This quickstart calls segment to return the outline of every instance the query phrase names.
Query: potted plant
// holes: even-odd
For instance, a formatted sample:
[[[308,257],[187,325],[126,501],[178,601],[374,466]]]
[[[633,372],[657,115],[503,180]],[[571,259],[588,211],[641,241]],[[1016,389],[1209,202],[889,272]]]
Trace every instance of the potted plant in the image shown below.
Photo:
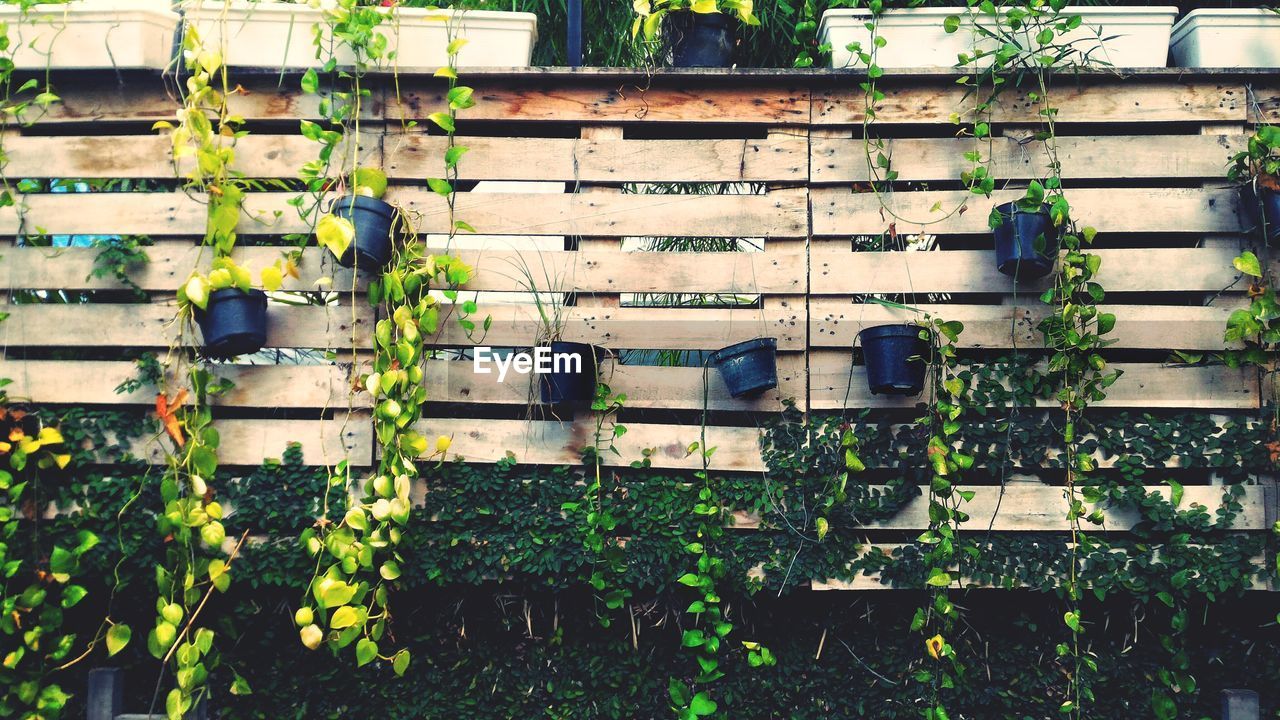
[[[43,3],[28,7],[29,3],[7,3],[0,7],[0,23],[8,24],[14,67],[24,70],[110,68],[121,69],[165,69],[174,58],[174,36],[180,17],[171,9],[169,0],[81,0],[76,2]]]
[[[735,41],[735,28],[729,15],[736,16],[737,20],[746,25],[759,25],[759,21],[753,12],[753,0],[634,0],[633,5],[637,13],[631,32],[633,39],[642,33],[645,42],[651,46],[658,45],[661,37],[663,56],[669,55],[671,65],[675,67],[730,67]]]
[[[708,362],[716,367],[729,390],[732,397],[737,398],[754,396],[776,387],[778,383],[776,359],[777,342],[775,338],[767,337],[740,342],[718,350],[709,356]]]
[[[541,347],[549,347],[551,359],[551,372],[538,373],[540,399],[543,404],[555,406],[580,407],[590,405],[595,398],[601,360],[609,354],[605,348],[585,343],[554,340]]]
[[[918,395],[923,390],[928,363],[930,344],[930,331],[916,324],[891,324],[864,328],[854,340],[861,340],[869,389],[872,394],[901,395]]]
[[[991,211],[989,222],[993,232],[997,269],[1003,274],[1021,281],[1042,278],[1052,271],[1058,255],[1058,230],[1053,220],[1051,206],[1043,202],[1043,190],[1030,192],[1022,199],[998,205]]]
[[[1259,127],[1249,140],[1247,149],[1234,155],[1228,173],[1229,179],[1241,184],[1241,206],[1246,216],[1256,228],[1261,229],[1268,244],[1280,236],[1280,150],[1280,127],[1265,125]]]
[[[466,39],[454,58],[454,67],[509,66],[528,66],[537,35],[535,14],[478,9],[490,6],[481,0],[461,0],[433,3],[450,7],[407,7],[401,2],[384,3],[371,0],[338,0],[319,5],[271,0],[183,0],[185,22],[193,24],[215,45],[226,42],[228,59],[236,66],[268,68],[315,68],[324,64],[317,56],[317,48],[341,44],[332,42],[335,29],[346,26],[354,13],[362,14],[360,26],[377,25],[378,42],[366,44],[377,48],[371,62],[384,67],[434,69],[450,61],[448,47],[455,38]],[[337,48],[333,58],[338,66],[351,67],[358,61],[349,47]]]
[[[878,14],[869,9],[828,9],[823,15],[819,30],[820,42],[831,46],[833,68],[856,67],[859,63],[857,48],[866,53],[877,44],[876,63],[881,68],[949,67],[957,65],[962,56],[988,62],[999,47],[1012,45],[1032,54],[1048,45],[1065,50],[1078,59],[1078,64],[1123,67],[1165,67],[1170,33],[1178,12],[1175,6],[1147,7],[1114,7],[1068,6],[1054,12],[1048,4],[1032,9],[1028,3],[1012,3],[1002,7],[968,8],[964,2],[934,3],[935,7],[911,7],[919,2],[897,2]],[[1061,30],[1041,37],[1041,30],[1064,23]]]
[[[363,167],[353,171],[349,180],[352,191],[334,200],[329,210],[317,223],[316,232],[318,244],[329,249],[343,267],[354,267],[374,272],[380,271],[391,261],[394,236],[399,234],[399,212],[395,207],[382,200],[387,187],[387,178],[380,169]]]
[[[258,352],[266,344],[267,320],[267,297],[263,290],[252,287],[252,277],[248,270],[238,265],[229,257],[219,257],[214,260],[212,269],[207,276],[195,272],[177,292],[180,309],[190,312],[202,330],[204,356],[214,358],[228,358]],[[280,260],[274,265],[264,268],[261,273],[262,286],[268,290],[280,289],[283,273]]]
[[[1280,43],[1275,42],[1280,32],[1280,14],[1269,8],[1204,8],[1192,10],[1173,28],[1170,49],[1174,65],[1180,67],[1280,67]]]

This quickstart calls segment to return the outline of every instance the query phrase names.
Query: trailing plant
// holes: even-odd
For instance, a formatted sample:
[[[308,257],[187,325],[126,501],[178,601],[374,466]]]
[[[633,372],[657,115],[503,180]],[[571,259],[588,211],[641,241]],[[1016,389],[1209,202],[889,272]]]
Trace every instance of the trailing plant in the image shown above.
[[[592,444],[583,448],[582,457],[588,471],[586,487],[582,499],[562,504],[561,509],[578,518],[583,534],[583,546],[592,558],[587,579],[604,611],[596,610],[600,625],[607,628],[613,623],[610,612],[621,608],[633,594],[621,581],[627,569],[623,543],[616,534],[618,518],[609,500],[617,493],[615,474],[607,473],[612,482],[606,485],[602,453],[609,452],[620,457],[615,441],[627,432],[627,427],[616,422],[617,414],[625,406],[626,394],[615,394],[608,385],[598,381],[591,408],[595,420]],[[644,461],[636,461],[637,468],[647,464],[647,456]]]
[[[375,349],[372,372],[362,378],[362,387],[374,398],[374,429],[380,450],[377,471],[361,483],[361,497],[350,501],[340,522],[329,520],[330,498],[326,492],[321,519],[301,536],[304,547],[315,560],[315,575],[308,585],[308,595],[294,617],[302,643],[311,650],[326,644],[335,652],[354,643],[357,666],[384,659],[398,676],[405,674],[411,658],[407,649],[388,650],[386,640],[393,640],[390,598],[404,561],[398,547],[409,524],[411,486],[421,475],[419,464],[422,460],[443,462],[451,440],[443,435],[431,443],[414,429],[428,396],[423,381],[427,338],[436,335],[444,322],[455,321],[468,333],[474,330],[474,302],[458,302],[458,288],[472,276],[472,269],[451,256],[431,254],[416,234],[409,232],[403,245],[393,249],[392,263],[369,288],[369,302],[382,310],[374,331]],[[451,136],[444,162],[447,177],[456,177],[456,164],[462,154],[452,140],[457,112],[471,106],[471,89],[457,85],[456,56],[464,41],[452,40],[449,45],[449,65],[436,73],[449,79],[448,110],[430,118]],[[449,200],[450,240],[457,231],[471,226],[453,217],[453,184],[439,179],[431,187]],[[330,488],[352,487],[350,462],[340,461],[330,479]],[[355,78],[356,116],[361,92],[357,74]],[[450,304],[439,302],[432,290],[439,290]]]
[[[963,489],[963,475],[974,466],[975,458],[956,449],[955,442],[967,407],[969,384],[959,376],[956,352],[958,339],[964,328],[959,321],[946,321],[926,316],[922,322],[921,338],[928,342],[931,354],[929,364],[933,371],[928,412],[916,422],[928,432],[926,459],[932,475],[928,488],[928,529],[916,539],[923,547],[922,554],[927,573],[925,583],[929,590],[929,603],[917,609],[910,628],[923,635],[926,655],[925,666],[914,673],[915,680],[928,688],[929,698],[924,713],[925,720],[946,720],[950,717],[944,692],[964,682],[965,668],[949,639],[954,635],[960,612],[951,600],[949,588],[960,585],[966,557],[976,551],[965,546],[960,537],[960,526],[970,518],[960,507],[974,497],[974,491]]]
[[[0,669],[0,716],[45,720],[61,717],[70,696],[51,677],[74,662],[63,663],[75,647],[79,634],[64,626],[64,611],[78,605],[89,592],[79,581],[81,559],[100,543],[97,535],[85,529],[63,539],[74,544],[49,544],[49,538],[41,532],[42,514],[50,498],[42,487],[42,475],[65,470],[73,459],[58,428],[41,424],[38,417],[5,405],[0,407],[0,476]]]

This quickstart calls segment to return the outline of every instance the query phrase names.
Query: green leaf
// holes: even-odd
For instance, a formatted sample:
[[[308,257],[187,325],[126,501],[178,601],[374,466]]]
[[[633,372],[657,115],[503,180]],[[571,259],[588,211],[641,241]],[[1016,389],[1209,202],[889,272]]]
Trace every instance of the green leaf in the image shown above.
[[[308,94],[313,94],[317,92],[318,88],[318,74],[314,68],[309,68],[302,77],[301,82],[301,89]]]
[[[710,699],[709,694],[705,691],[697,693],[692,699],[689,708],[698,717],[710,715],[716,712],[718,707],[716,703]]]
[[[62,608],[71,608],[80,602],[88,593],[86,589],[79,585],[68,585],[65,589],[61,601]]]
[[[113,625],[108,629],[105,639],[108,657],[114,656],[127,646],[131,639],[131,628],[127,625],[118,623]]]
[[[359,618],[358,614],[354,607],[347,605],[343,605],[334,612],[330,619],[330,627],[334,629],[341,629],[353,626],[358,622]]]
[[[428,119],[446,132],[452,134],[456,131],[454,117],[446,113],[440,112],[435,112],[428,115]]]
[[[393,669],[396,675],[402,677],[410,664],[410,652],[406,649],[402,649],[393,656],[392,665]]]
[[[946,587],[951,584],[952,578],[949,573],[939,568],[932,568],[929,576],[927,580],[927,584],[934,587]]]
[[[329,249],[336,257],[341,258],[348,248],[355,237],[355,229],[350,220],[330,213],[322,217],[316,225],[316,236],[318,244]]]
[[[1256,255],[1250,251],[1246,251],[1233,260],[1233,265],[1238,271],[1254,277],[1262,277],[1262,271],[1260,262]]]
[[[367,664],[377,657],[378,646],[375,642],[367,638],[363,638],[357,643],[356,650],[357,667],[362,666]]]

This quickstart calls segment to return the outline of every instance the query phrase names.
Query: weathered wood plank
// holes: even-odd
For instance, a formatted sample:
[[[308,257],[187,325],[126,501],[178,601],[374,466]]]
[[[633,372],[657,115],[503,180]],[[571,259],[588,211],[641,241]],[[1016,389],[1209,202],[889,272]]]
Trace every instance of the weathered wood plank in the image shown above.
[[[1118,341],[1114,348],[1208,350],[1221,350],[1224,346],[1223,331],[1228,317],[1234,308],[1232,302],[1213,307],[1154,306],[1103,306],[1102,311],[1114,313],[1117,319],[1115,329],[1108,337]],[[1046,306],[1022,306],[940,305],[917,304],[917,308],[942,319],[963,321],[965,329],[960,338],[960,346],[972,348],[1041,348],[1041,336],[1035,326],[1048,310]],[[848,347],[862,328],[884,324],[912,322],[916,316],[912,312],[871,303],[859,304],[827,298],[815,298],[810,303],[811,347]]]
[[[505,459],[509,450],[523,464],[575,465],[581,463],[581,450],[593,444],[594,424],[588,421],[575,422],[495,420],[484,421],[432,418],[418,424],[419,431],[430,437],[445,435],[453,438],[448,458],[480,463],[491,463]],[[650,458],[654,468],[700,469],[703,465],[700,452],[688,453],[690,444],[700,441],[700,428],[696,426],[664,425],[626,422],[628,432],[615,442],[619,454],[608,452],[601,455],[605,464],[627,466],[633,461],[644,459],[641,450],[654,449]],[[755,428],[707,427],[707,446],[718,448],[710,459],[710,468],[727,471],[759,472],[764,470],[759,450],[759,431]]]
[[[1015,283],[996,269],[993,252],[988,250],[928,252],[847,252],[816,250],[811,253],[811,294],[816,295],[844,295],[868,293],[1007,293],[1015,291],[1037,294],[1052,285],[1055,276]],[[1191,291],[1216,293],[1228,289],[1243,293],[1248,288],[1231,264],[1238,251],[1231,247],[1099,249],[1089,251],[1103,259],[1098,281],[1110,292],[1170,292]]]
[[[128,72],[121,75],[107,71],[99,73],[79,72],[60,74],[56,82],[61,101],[51,105],[46,112],[33,114],[29,119],[38,127],[57,124],[89,124],[127,122],[150,123],[160,120],[173,120],[180,103],[171,84],[174,75],[149,72]],[[276,74],[266,75],[238,74],[231,84],[242,89],[228,95],[229,111],[250,121],[296,121],[302,119],[323,120],[320,105],[328,93],[307,94],[300,91],[297,76],[286,77],[282,83]],[[374,93],[374,100],[363,104],[362,116],[371,123],[381,114],[380,93]]]
[[[470,149],[457,166],[462,180],[491,180],[591,182],[732,182],[805,181],[808,167],[807,144],[804,139],[710,139],[686,140],[506,138],[458,136],[457,143]],[[445,142],[444,137],[416,135],[389,135],[386,139],[388,154],[387,175],[397,179],[416,179],[440,174]]]
[[[1063,487],[1032,483],[1011,483],[1002,488],[994,486],[971,487],[976,496],[963,504],[963,510],[971,516],[969,521],[961,525],[961,532],[992,529],[997,532],[1064,532],[1070,530]],[[852,525],[841,525],[839,520],[832,521],[831,530],[882,530],[919,531],[929,528],[927,488],[922,488],[923,494],[909,502],[896,514],[890,518]],[[1244,495],[1239,500],[1242,509],[1232,523],[1232,530],[1245,531],[1266,530],[1265,494],[1261,486],[1246,486]],[[1090,528],[1090,532],[1126,532],[1143,519],[1140,513],[1128,508],[1086,503],[1089,510],[1100,509],[1105,520],[1100,526]],[[1179,507],[1183,511],[1199,506],[1205,508],[1211,519],[1222,504],[1224,488],[1220,486],[1187,486]],[[754,529],[759,527],[762,518],[746,513],[736,516],[735,528]],[[1167,500],[1171,493],[1169,486],[1147,486],[1145,492],[1159,494]]]
[[[810,193],[813,205],[813,231],[815,235],[880,235],[895,225],[897,233],[968,234],[986,234],[990,232],[988,219],[991,208],[1001,203],[1018,199],[1024,193],[1014,190],[997,191],[990,199],[963,191],[900,192],[882,196],[890,209],[885,209],[874,193],[853,193],[843,188],[813,188]],[[1229,189],[1173,188],[1088,188],[1069,190],[1068,195],[1076,221],[1099,229],[1101,233],[1127,232],[1166,233],[1236,233],[1245,229],[1238,212],[1238,193]]]
[[[106,347],[165,348],[178,330],[173,324],[176,313],[175,302],[167,301],[147,304],[63,304],[13,305],[9,319],[0,325],[0,335],[8,347]],[[349,348],[354,341],[361,348],[372,348],[373,310],[362,302],[355,306],[301,307],[271,304],[268,309],[267,348]],[[187,338],[194,343],[199,337]],[[352,322],[354,312],[355,318],[354,332]]]
[[[454,250],[450,253],[476,268],[475,276],[463,289],[520,292],[528,290],[519,268],[529,266],[536,279],[549,278],[552,285],[539,291],[594,293],[600,292],[770,294],[803,294],[807,267],[803,252],[734,253],[654,253],[615,251],[521,251],[512,247],[489,250]],[[14,288],[47,289],[124,289],[124,285],[113,276],[91,277],[98,248],[51,248],[25,247],[11,249],[0,256],[0,278]],[[209,250],[187,242],[160,242],[145,249],[150,261],[130,270],[131,280],[147,291],[173,291],[209,256]],[[285,277],[284,290],[350,289],[354,272],[338,265],[327,249],[306,248],[298,265],[299,278]],[[236,261],[253,270],[270,264],[296,247],[249,246],[236,249]]]
[[[176,169],[172,159],[171,139],[165,135],[86,135],[65,136],[19,136],[5,143],[9,161],[5,171],[15,177],[32,178],[124,178],[169,179],[182,176],[189,171],[190,162],[184,159]],[[304,164],[317,158],[321,145],[300,135],[279,135],[251,133],[227,144],[235,149],[234,169],[249,178],[296,178],[299,170]],[[380,135],[366,134],[360,162],[375,163],[381,139]],[[346,158],[352,150],[340,144],[334,151],[334,158]]]
[[[1116,363],[1111,367],[1125,371],[1122,379],[1108,389],[1106,399],[1093,406],[1116,408],[1184,408],[1238,410],[1257,408],[1260,394],[1257,373],[1246,369],[1234,369],[1221,366],[1168,366],[1146,363]],[[914,407],[923,400],[918,397],[872,395],[867,388],[864,365],[852,366],[849,352],[816,350],[810,354],[810,382],[811,402],[814,409]],[[1059,402],[1047,399],[1036,402],[1039,407],[1057,407]]]
[[[637,194],[599,195],[578,194],[460,193],[456,200],[456,213],[482,233],[524,235],[632,235],[734,237],[802,237],[808,232],[807,201],[802,197],[775,198],[749,195],[659,195]],[[50,234],[107,234],[181,236],[204,235],[208,205],[182,192],[25,195],[19,201],[26,204],[25,226],[20,225],[19,210],[11,206],[0,211],[0,233],[13,234],[21,227],[40,228]],[[296,193],[252,193],[246,199],[245,212],[238,229],[242,235],[273,235],[310,232],[310,225],[288,202]],[[393,188],[386,197],[414,215],[419,232],[444,233],[450,228],[446,199],[423,189]]]
[[[113,290],[125,289],[125,285],[112,275],[97,278],[92,275],[100,249],[81,247],[20,247],[7,250],[0,258],[0,277],[7,287],[29,289]],[[149,260],[128,269],[129,278],[144,291],[174,292],[196,268],[206,268],[211,258],[211,250],[192,241],[160,241],[144,250]],[[321,289],[350,290],[355,275],[351,269],[341,267],[328,250],[316,247],[305,248],[297,265],[298,277],[285,276],[282,289],[290,291],[313,291]],[[284,253],[297,251],[295,246],[244,246],[236,249],[233,256],[239,264],[254,271],[274,263]],[[358,286],[363,288],[366,278],[360,277]]]
[[[213,374],[235,384],[232,389],[212,400],[219,407],[312,409],[331,410],[343,415],[348,407],[363,408],[371,404],[369,395],[364,392],[351,393],[352,382],[345,370],[335,365],[244,365],[216,364],[211,367]],[[0,376],[12,380],[7,390],[11,399],[45,405],[154,405],[155,388],[144,387],[128,393],[116,393],[116,387],[139,376],[136,364],[122,361],[55,361],[9,360],[0,362]]]
[[[894,590],[893,586],[882,583],[879,572],[860,575],[850,580],[824,579],[812,579],[810,586],[811,590],[818,591],[881,590]],[[861,547],[860,556],[878,549],[893,557],[908,545],[899,543],[878,543]],[[1270,590],[1267,579],[1255,576],[1247,590],[1254,591]],[[990,584],[978,583],[967,577],[960,579],[959,586],[969,588],[992,588]],[[1265,553],[1254,558],[1252,564],[1265,574],[1264,568],[1270,566]],[[1153,544],[1150,551],[1157,557],[1161,550],[1160,544]],[[1011,587],[1025,587],[1024,583],[1014,582]]]
[[[805,345],[804,304],[783,299],[763,309],[611,307],[570,307],[564,309],[564,340],[593,343],[611,349],[678,350],[715,350],[734,343],[764,336],[777,337],[779,351],[802,351]],[[467,333],[455,323],[445,323],[438,341],[442,345],[464,346],[477,345],[529,347],[543,326],[533,305],[481,305],[475,317],[492,319],[488,333]]]
[[[1246,146],[1247,135],[1205,135],[1096,136],[1061,136],[1055,142],[1063,176],[1071,179],[1224,178],[1228,157]],[[885,140],[885,154],[891,158],[891,167],[902,181],[953,180],[973,167],[963,156],[974,149],[982,153],[993,177],[1013,179],[1044,178],[1048,173],[1048,161],[1042,142],[1027,138],[1001,136],[986,140],[946,138],[894,138]],[[863,139],[814,138],[812,150],[811,181],[817,183],[866,182],[872,179]]]
[[[257,466],[267,459],[280,459],[290,443],[301,443],[304,465],[331,466],[346,458],[354,466],[369,466],[373,458],[373,436],[371,419],[366,415],[354,415],[349,419],[343,418],[330,420],[224,419],[215,421],[221,440],[219,447],[219,463],[224,466]],[[159,437],[138,438],[129,451],[136,457],[153,464],[165,464],[164,451]]]
[[[723,84],[669,84],[656,79],[645,84],[587,81],[580,83],[540,82],[533,78],[498,78],[476,77],[467,82],[475,88],[476,106],[465,111],[464,121],[486,120],[624,124],[643,122],[683,122],[751,124],[807,123],[810,118],[809,90],[801,83],[788,86],[743,83]],[[444,85],[438,80],[420,77],[406,77],[400,81],[400,103],[388,98],[386,118],[420,120],[445,106]]]
[[[1244,121],[1248,103],[1243,83],[1204,81],[1171,82],[1131,78],[1120,84],[1113,81],[1087,79],[1080,82],[1058,82],[1052,89],[1052,100],[1058,123],[1104,123]],[[895,82],[888,78],[877,85],[887,96],[877,107],[876,122],[882,124],[950,124],[952,113],[970,114],[977,101],[965,97],[966,89],[956,84],[952,78],[941,78],[935,83],[916,78]],[[846,87],[814,90],[813,124],[862,124],[865,107],[864,93],[851,81]],[[1038,123],[1040,103],[1030,98],[1034,83],[1027,83],[1022,88],[1012,87],[1005,90],[991,109],[989,121],[999,123]]]

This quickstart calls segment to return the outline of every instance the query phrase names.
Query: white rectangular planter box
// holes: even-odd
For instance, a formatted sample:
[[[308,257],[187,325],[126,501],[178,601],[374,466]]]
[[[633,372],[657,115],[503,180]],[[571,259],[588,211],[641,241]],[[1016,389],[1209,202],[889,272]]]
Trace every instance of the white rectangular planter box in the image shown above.
[[[1082,16],[1083,22],[1080,28],[1058,39],[1057,43],[1069,42],[1095,65],[1118,67],[1165,67],[1167,58],[1169,37],[1178,10],[1174,7],[1068,7],[1062,13]],[[942,29],[945,17],[963,14],[963,8],[918,8],[885,11],[878,21],[878,32],[887,42],[875,55],[881,68],[930,68],[955,66],[961,53],[972,54],[978,49],[990,50],[995,47],[991,40],[972,31],[971,21],[965,20],[957,32],[948,34]],[[832,44],[832,67],[859,67],[862,63],[846,48],[850,43],[861,42],[864,52],[871,50],[872,34],[865,26],[872,16],[868,10],[827,10],[823,16],[819,32],[820,41]],[[990,21],[986,18],[979,18],[979,24]]]
[[[0,22],[8,23],[11,43],[15,50],[14,65],[23,70],[110,68],[127,69],[164,69],[172,61],[175,32],[179,21],[179,15],[172,11],[168,0],[83,0],[79,2],[35,6],[24,18],[16,8],[0,5]]]
[[[1280,14],[1262,9],[1196,9],[1188,13],[1174,28],[1171,41],[1173,64],[1179,67],[1205,67],[1240,68],[1280,67]]]
[[[378,29],[388,40],[388,50],[396,55],[380,63],[382,67],[433,70],[446,64],[450,22],[454,28],[454,36],[468,41],[458,54],[458,67],[516,67],[529,65],[536,35],[536,16],[532,13],[436,10],[396,8],[396,17],[384,22]],[[226,35],[225,62],[233,66],[277,69],[318,67],[324,63],[317,58],[313,40],[315,26],[324,26],[323,10],[300,5],[265,1],[232,0],[224,11],[222,0],[188,0],[185,12],[186,21],[194,24],[207,47],[220,47]],[[336,58],[340,66],[354,65],[354,56],[344,48],[339,48]]]

